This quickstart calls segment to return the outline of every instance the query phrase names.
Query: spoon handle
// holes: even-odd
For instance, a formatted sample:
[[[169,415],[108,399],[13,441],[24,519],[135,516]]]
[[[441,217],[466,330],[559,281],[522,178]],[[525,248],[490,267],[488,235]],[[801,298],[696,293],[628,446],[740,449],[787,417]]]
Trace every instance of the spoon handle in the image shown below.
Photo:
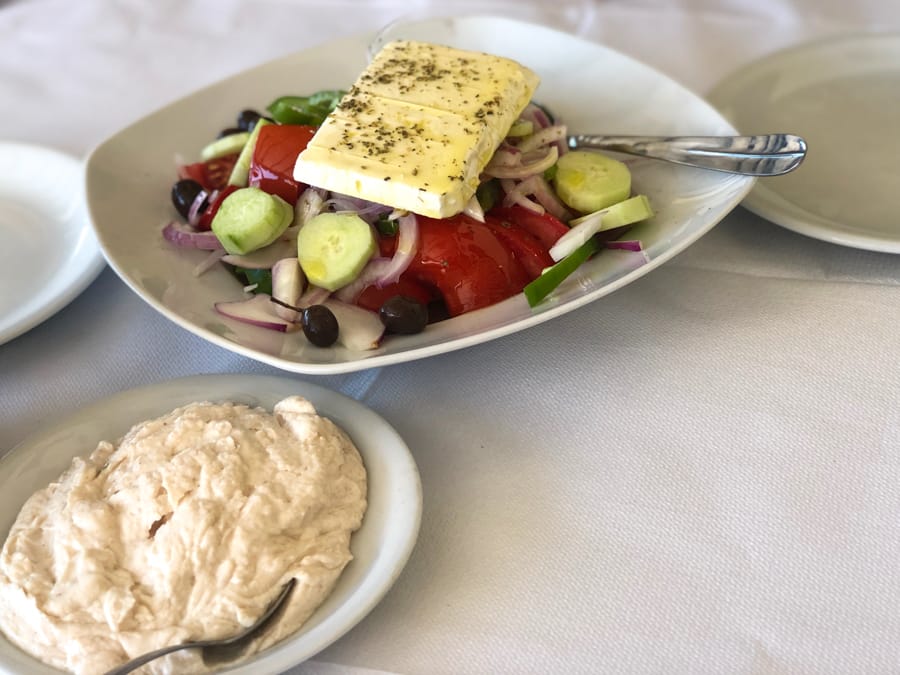
[[[230,645],[248,638],[264,627],[272,618],[288,597],[296,582],[296,578],[291,578],[282,588],[278,595],[267,607],[262,614],[254,623],[239,633],[227,638],[195,641],[164,647],[135,658],[120,666],[108,671],[103,675],[125,675],[153,660],[182,649],[213,647]]]
[[[690,136],[674,137],[652,136],[622,136],[577,134],[568,136],[568,146],[573,149],[585,149],[606,150],[658,159],[684,165],[750,176],[776,176],[790,172],[799,166],[807,153],[807,145],[803,138],[792,134],[779,134],[744,136]]]

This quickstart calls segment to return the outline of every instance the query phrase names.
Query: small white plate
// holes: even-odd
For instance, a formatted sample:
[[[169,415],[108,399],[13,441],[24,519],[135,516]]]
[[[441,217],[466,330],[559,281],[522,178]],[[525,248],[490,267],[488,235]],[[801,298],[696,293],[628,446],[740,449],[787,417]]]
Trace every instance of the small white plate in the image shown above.
[[[302,395],[312,402],[320,414],[328,417],[349,434],[360,451],[368,473],[368,508],[361,527],[350,539],[354,558],[341,575],[332,593],[296,634],[240,665],[221,672],[233,675],[275,675],[313,656],[347,632],[373,609],[400,574],[411,553],[418,534],[422,504],[421,484],[414,460],[402,438],[384,419],[357,401],[318,386],[293,379],[250,375],[209,375],[176,379],[124,392],[96,402],[16,446],[0,463],[0,539],[4,540],[26,498],[58,477],[69,465],[74,456],[89,454],[101,439],[114,440],[122,436],[133,424],[158,416],[187,403],[206,400],[238,402],[270,409],[279,400],[290,395]],[[0,674],[57,675],[59,671],[39,663],[15,647],[0,634]]]
[[[49,148],[10,142],[0,142],[0,234],[4,242],[0,249],[0,345],[31,329],[63,308],[76,297],[96,278],[105,263],[84,209],[83,196],[83,166],[77,159]]]
[[[364,352],[311,346],[300,332],[283,334],[229,320],[215,313],[213,303],[244,298],[240,285],[221,265],[197,278],[192,272],[206,253],[173,249],[159,234],[164,223],[177,216],[168,196],[176,175],[174,157],[196,158],[204,144],[246,107],[263,108],[279,96],[350,86],[365,66],[371,36],[356,36],[329,43],[257,67],[195,93],[134,123],[95,148],[87,163],[88,208],[110,267],[145,301],[179,325],[220,346],[286,370],[312,374],[341,373],[427,357],[482,343],[550,320],[621,288],[663,264],[707,232],[741,201],[753,185],[753,179],[641,159],[629,159],[635,191],[647,194],[656,211],[655,217],[634,227],[628,237],[643,240],[649,263],[635,264],[640,254],[607,250],[578,269],[548,300],[531,310],[522,294],[492,306],[432,325],[420,335],[388,337],[378,349]],[[491,16],[427,20],[410,25],[406,33],[424,40],[510,57],[534,69],[543,78],[535,98],[548,106],[575,132],[680,135],[731,135],[735,131],[711,105],[666,76],[611,49],[541,26]]]
[[[743,133],[791,132],[804,136],[809,146],[807,158],[797,170],[786,176],[760,180],[742,204],[760,216],[799,233],[840,245],[900,254],[900,92],[900,34],[847,35],[818,41],[772,54],[737,71],[714,88],[707,98]]]

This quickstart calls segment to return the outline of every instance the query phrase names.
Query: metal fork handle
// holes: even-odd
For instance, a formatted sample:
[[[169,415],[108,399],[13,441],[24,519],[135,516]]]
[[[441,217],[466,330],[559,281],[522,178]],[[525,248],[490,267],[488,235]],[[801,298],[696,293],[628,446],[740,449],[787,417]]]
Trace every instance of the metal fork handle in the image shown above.
[[[737,174],[760,177],[781,175],[796,169],[806,156],[807,145],[804,139],[796,135],[781,133],[777,134],[745,136],[624,136],[577,134],[568,136],[568,146],[573,149],[587,149],[606,150],[658,159],[678,164]]]

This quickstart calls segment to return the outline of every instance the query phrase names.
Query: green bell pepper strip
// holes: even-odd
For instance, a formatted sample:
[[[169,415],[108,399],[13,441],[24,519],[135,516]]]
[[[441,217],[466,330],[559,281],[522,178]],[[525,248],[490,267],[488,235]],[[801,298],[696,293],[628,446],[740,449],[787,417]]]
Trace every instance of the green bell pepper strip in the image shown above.
[[[593,254],[600,250],[601,246],[596,239],[592,238],[583,244],[568,256],[555,264],[526,286],[523,291],[530,306],[534,307],[557,287]]]
[[[346,92],[342,90],[323,90],[308,96],[283,96],[272,102],[267,108],[275,121],[282,124],[297,124],[313,126],[318,126],[322,124],[327,116],[338,104]]]

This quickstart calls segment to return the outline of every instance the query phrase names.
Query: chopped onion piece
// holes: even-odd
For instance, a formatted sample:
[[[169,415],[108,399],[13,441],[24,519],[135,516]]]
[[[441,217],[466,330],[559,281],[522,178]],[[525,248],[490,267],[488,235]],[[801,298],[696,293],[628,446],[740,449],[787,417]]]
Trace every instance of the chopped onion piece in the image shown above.
[[[339,289],[334,293],[335,297],[344,302],[349,303],[355,303],[362,291],[368,287],[375,284],[377,280],[383,277],[386,270],[392,259],[385,257],[376,257],[369,260],[355,279]]]
[[[517,147],[504,142],[495,152],[489,163],[490,165],[506,167],[517,167],[521,166],[522,160],[522,152]]]
[[[189,208],[187,216],[188,224],[195,228],[199,221],[201,213],[202,213],[201,208],[208,198],[211,204],[215,199],[216,191],[214,196],[209,195],[204,189],[201,189],[196,196]]]
[[[539,214],[543,214],[545,210],[543,206],[528,198],[525,190],[527,187],[526,183],[529,179],[524,180],[517,184],[513,179],[501,179],[500,182],[505,195],[503,202],[504,206],[509,206],[517,204],[529,210]]]
[[[338,342],[348,349],[356,351],[363,351],[377,348],[384,333],[385,328],[377,313],[333,299],[328,299],[322,303],[334,314],[339,326]]]
[[[222,258],[223,262],[246,269],[271,269],[279,260],[296,255],[296,243],[280,239],[265,247],[244,255],[226,255]]]
[[[252,325],[281,332],[289,332],[297,329],[297,325],[280,317],[275,313],[274,306],[268,294],[260,293],[246,300],[231,302],[221,302],[213,304],[215,311],[224,316]]]
[[[557,142],[567,137],[567,129],[565,125],[553,125],[540,130],[525,138],[516,146],[524,153],[528,152],[547,145]]]
[[[321,287],[310,284],[303,293],[298,301],[297,306],[301,308],[305,308],[317,304],[322,304],[331,294],[331,292]]]
[[[603,215],[605,215],[606,211],[599,211],[594,214],[592,218],[584,220],[558,239],[554,246],[550,248],[548,252],[551,258],[557,262],[568,256],[594,236],[601,228]]]
[[[496,163],[492,159],[485,168],[484,172],[489,175],[499,178],[524,178],[538,173],[542,173],[554,165],[558,159],[559,155],[558,149],[554,146],[551,146],[540,156],[536,159],[532,160],[526,157],[522,157],[522,163],[518,166],[514,167],[506,166]]]
[[[336,193],[332,193],[331,198],[324,202],[324,206],[328,207],[332,207],[335,212],[351,212],[356,214],[371,225],[380,217],[392,211],[392,207],[351,196]]]
[[[174,245],[183,248],[190,248],[206,250],[218,250],[223,248],[220,242],[212,231],[198,231],[187,224],[180,221],[171,221],[162,230],[163,237],[168,241]]]
[[[213,251],[198,264],[195,267],[192,271],[193,277],[199,277],[214,266],[216,264],[227,254],[223,247],[222,249]]]
[[[295,322],[299,319],[298,305],[306,282],[305,278],[296,256],[278,260],[272,267],[272,298],[293,307],[286,307],[280,304],[276,304],[275,309],[276,314],[285,320]]]
[[[310,219],[322,212],[324,205],[327,193],[319,188],[313,187],[307,187],[301,194],[295,205],[292,226],[298,230],[304,226]],[[293,235],[296,236],[296,230]]]
[[[482,207],[476,196],[474,194],[467,204],[463,211],[463,213],[479,222],[484,223],[485,221],[485,215]]]
[[[389,263],[375,282],[379,288],[397,282],[400,276],[409,266],[418,249],[419,235],[419,229],[417,217],[412,213],[407,213],[398,219],[397,248]]]

